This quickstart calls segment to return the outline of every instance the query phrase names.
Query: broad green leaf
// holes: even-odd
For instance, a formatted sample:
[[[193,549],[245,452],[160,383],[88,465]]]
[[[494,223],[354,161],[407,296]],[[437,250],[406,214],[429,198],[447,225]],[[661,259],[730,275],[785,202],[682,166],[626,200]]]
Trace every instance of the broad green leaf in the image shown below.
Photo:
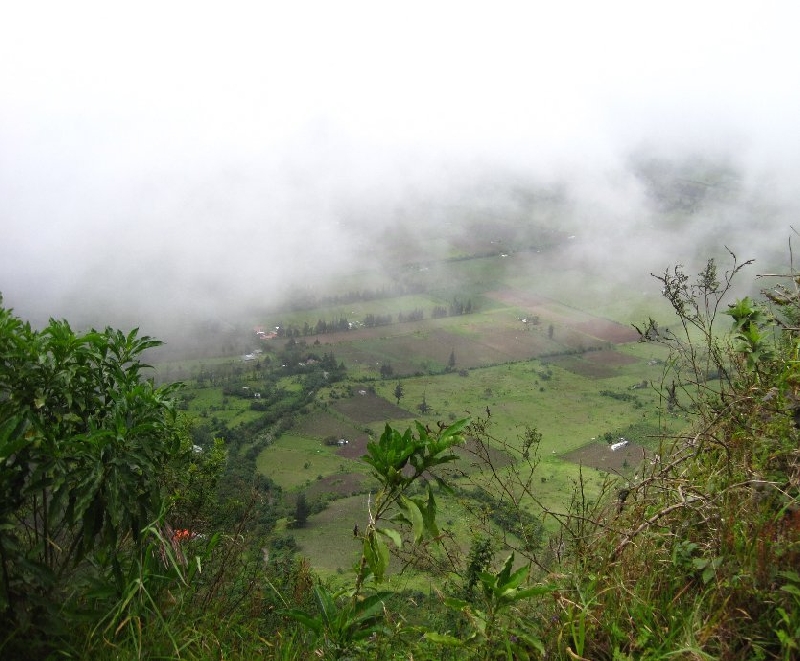
[[[400,506],[407,514],[412,524],[412,532],[415,544],[419,544],[423,537],[424,533],[424,520],[423,515],[418,505],[410,499],[405,497],[401,497]]]
[[[443,437],[454,437],[458,435],[464,428],[468,426],[470,421],[469,418],[464,418],[459,420],[455,422],[444,430],[442,434]],[[460,442],[461,438],[456,441]]]
[[[507,558],[504,563],[503,567],[497,575],[497,585],[504,586],[509,580],[515,556],[516,555],[512,552]]]
[[[388,520],[394,523],[408,525],[412,525],[412,523],[406,515],[402,512],[395,512]]]
[[[545,647],[541,639],[534,637],[517,630],[512,631],[516,637],[526,643],[531,647],[535,649],[543,656],[545,652]]]
[[[318,618],[313,617],[298,609],[293,609],[289,610],[283,610],[279,611],[281,615],[284,615],[300,623],[313,631],[315,634],[320,635],[323,628],[323,622]]]
[[[800,596],[800,588],[793,584],[788,584],[781,586],[780,590],[794,595],[796,596]]]
[[[314,587],[315,600],[321,612],[324,623],[328,626],[333,622],[337,614],[337,609],[334,601],[327,589],[320,585]]]
[[[24,433],[27,427],[27,422],[22,415],[16,415],[3,422],[0,426],[0,461],[4,460],[8,457],[15,454],[29,442]]]
[[[388,563],[388,549],[380,536],[373,533],[364,538],[362,552],[367,564],[375,578],[376,582],[382,582]]]
[[[444,599],[445,604],[450,608],[454,610],[461,611],[469,606],[469,602],[460,599],[449,597]]]
[[[353,611],[353,615],[359,619],[373,616],[383,612],[385,601],[394,593],[383,591],[378,592],[356,602]]]
[[[796,583],[800,584],[800,574],[793,570],[782,570],[777,572],[777,574],[787,579]]]
[[[435,499],[433,494],[433,490],[429,483],[428,488],[428,495],[427,502],[424,507],[420,507],[423,514],[425,528],[431,537],[436,537],[440,534],[436,522],[436,511],[437,511]]]
[[[551,594],[554,592],[554,588],[549,586],[536,586],[529,588],[516,590],[513,594],[513,599],[510,601],[517,601],[529,598]]]
[[[381,583],[388,567],[390,554],[387,546],[382,537],[378,535],[374,535],[372,538],[374,541],[376,552],[378,559],[378,566],[379,571],[374,571],[376,582]]]
[[[377,532],[390,538],[394,543],[396,547],[401,548],[402,544],[402,540],[399,532],[393,529],[387,528],[376,528],[376,532]]]
[[[508,577],[503,583],[498,585],[498,588],[505,591],[516,589],[527,578],[529,571],[529,567],[525,566],[520,568]]]
[[[363,640],[371,637],[376,633],[384,631],[386,629],[380,624],[374,624],[374,625],[359,629],[351,634],[350,637],[353,641],[359,640]]]

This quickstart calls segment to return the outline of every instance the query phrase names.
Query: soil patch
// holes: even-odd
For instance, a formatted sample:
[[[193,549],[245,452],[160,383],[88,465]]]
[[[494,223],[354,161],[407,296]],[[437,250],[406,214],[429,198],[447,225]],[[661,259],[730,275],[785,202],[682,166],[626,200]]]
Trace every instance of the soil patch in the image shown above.
[[[338,455],[352,460],[359,459],[367,453],[367,444],[369,440],[368,436],[363,434],[356,437],[347,439],[348,443],[338,448],[337,453]]]
[[[609,472],[626,474],[636,469],[649,455],[642,446],[631,441],[628,445],[615,451],[611,451],[611,446],[606,443],[593,443],[562,456],[568,461]]]
[[[369,423],[383,421],[391,419],[402,419],[414,417],[412,413],[393,404],[387,400],[367,390],[359,390],[354,396],[348,399],[337,401],[333,406],[336,410],[345,415],[357,423]]]
[[[296,430],[299,434],[316,438],[323,439],[330,436],[335,436],[339,438],[349,439],[360,431],[355,427],[329,413],[321,412],[316,412],[313,414],[302,418]]]
[[[640,336],[633,328],[607,319],[596,318],[591,320],[575,323],[574,327],[582,332],[586,334],[604,341],[617,344],[638,341]]]
[[[624,365],[637,362],[637,358],[612,350],[597,350],[595,351],[587,351],[580,354],[554,356],[545,358],[541,362],[557,365],[562,368],[584,377],[597,379],[608,378],[619,374],[614,368]]]

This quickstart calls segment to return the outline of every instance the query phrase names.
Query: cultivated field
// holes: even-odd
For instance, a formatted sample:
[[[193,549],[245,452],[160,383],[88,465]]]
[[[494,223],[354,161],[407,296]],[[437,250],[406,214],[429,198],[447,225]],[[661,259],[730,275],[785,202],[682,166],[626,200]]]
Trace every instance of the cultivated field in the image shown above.
[[[664,415],[659,391],[666,356],[660,347],[641,343],[630,323],[664,311],[656,295],[629,291],[625,300],[617,289],[605,315],[596,280],[584,281],[549,268],[558,262],[555,247],[542,256],[532,250],[516,252],[503,252],[402,270],[396,275],[422,292],[304,309],[259,320],[260,326],[314,327],[319,320],[348,319],[352,330],[296,337],[319,354],[330,353],[348,369],[345,383],[321,387],[291,429],[259,453],[257,467],[290,494],[329,500],[325,510],[308,518],[307,526],[290,531],[316,567],[333,572],[350,567],[342,555],[358,551],[351,536],[354,523],[367,524],[366,498],[375,485],[361,456],[387,423],[403,430],[417,420],[433,428],[465,417],[487,419],[490,434],[513,447],[519,444],[527,426],[535,428],[543,435],[538,451],[537,497],[548,509],[563,510],[582,471],[587,496],[592,497],[608,474],[630,481],[643,458],[657,450],[661,434],[674,433],[687,423],[684,418]],[[208,387],[195,389],[190,411],[214,406],[213,415],[224,421],[248,420],[256,414],[230,398],[221,398]],[[433,319],[430,311],[456,300],[471,302],[471,313]],[[469,474],[477,470],[469,448],[463,448],[456,473]],[[265,357],[274,354],[286,340],[251,340],[251,345],[265,348]],[[392,323],[368,328],[358,322],[368,315],[391,315]],[[496,471],[507,470],[512,458],[498,449],[492,457]],[[624,450],[610,451],[609,442],[623,436],[631,442]],[[421,320],[397,322],[414,309],[425,312]],[[298,377],[285,377],[281,387],[299,389]],[[369,283],[369,274],[361,274],[348,285]],[[533,262],[539,265],[524,273],[518,265]],[[451,517],[455,529],[466,523],[456,515]],[[381,286],[391,289],[392,283],[381,276]],[[394,390],[403,384],[399,402]],[[454,508],[445,498],[442,508]]]

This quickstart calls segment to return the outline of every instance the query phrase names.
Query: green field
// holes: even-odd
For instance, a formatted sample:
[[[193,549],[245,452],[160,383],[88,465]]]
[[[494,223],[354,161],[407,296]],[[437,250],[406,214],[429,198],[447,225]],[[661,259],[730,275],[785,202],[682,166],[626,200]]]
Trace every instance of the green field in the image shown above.
[[[576,268],[558,271],[558,249],[541,255],[530,251],[446,262],[400,272],[399,276],[427,293],[401,294],[289,311],[262,319],[259,326],[314,327],[318,320],[348,319],[352,330],[295,337],[295,341],[317,354],[331,354],[348,370],[345,382],[319,386],[290,429],[259,452],[256,469],[279,485],[290,500],[297,493],[327,498],[327,507],[309,518],[305,527],[291,530],[301,549],[315,567],[330,573],[343,570],[341,555],[358,551],[352,541],[352,525],[366,522],[366,497],[374,485],[360,456],[387,423],[402,430],[417,420],[433,428],[463,418],[486,420],[491,436],[516,448],[528,426],[542,433],[535,479],[537,500],[549,510],[564,510],[582,473],[587,497],[594,498],[609,473],[623,481],[633,479],[644,452],[658,452],[660,434],[675,433],[687,423],[683,417],[665,415],[659,390],[666,356],[662,347],[640,343],[631,324],[652,316],[669,322],[655,282],[643,281],[640,291],[605,282]],[[253,336],[240,342],[265,349],[256,367],[237,358],[174,367],[197,374],[202,368],[258,388],[266,370],[281,370],[275,359],[285,347],[286,339],[258,340]],[[188,391],[190,415],[214,416],[229,426],[259,420],[248,399],[222,396],[219,386],[190,387]],[[430,310],[457,299],[472,301],[471,313],[433,318]],[[302,393],[303,373],[278,380],[286,391]],[[454,535],[468,542],[466,520],[454,513],[450,517]],[[368,328],[358,322],[368,315],[392,315],[392,323]],[[624,435],[632,445],[624,453],[612,454],[608,443]],[[477,479],[478,473],[466,455],[456,467]],[[423,309],[423,318],[399,323],[397,315]],[[370,283],[368,272],[347,285]],[[392,288],[383,276],[376,276],[376,286]],[[442,508],[454,512],[455,505],[444,498]],[[341,446],[324,444],[332,438],[348,442]],[[404,390],[399,402],[394,394],[398,382]]]

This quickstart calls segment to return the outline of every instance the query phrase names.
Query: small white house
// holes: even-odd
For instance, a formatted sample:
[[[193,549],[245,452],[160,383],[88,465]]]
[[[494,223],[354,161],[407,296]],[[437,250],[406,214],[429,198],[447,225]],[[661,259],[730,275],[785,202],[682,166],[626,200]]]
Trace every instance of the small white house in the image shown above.
[[[629,440],[622,438],[618,442],[614,443],[610,446],[611,451],[616,451],[625,447],[629,445]]]

